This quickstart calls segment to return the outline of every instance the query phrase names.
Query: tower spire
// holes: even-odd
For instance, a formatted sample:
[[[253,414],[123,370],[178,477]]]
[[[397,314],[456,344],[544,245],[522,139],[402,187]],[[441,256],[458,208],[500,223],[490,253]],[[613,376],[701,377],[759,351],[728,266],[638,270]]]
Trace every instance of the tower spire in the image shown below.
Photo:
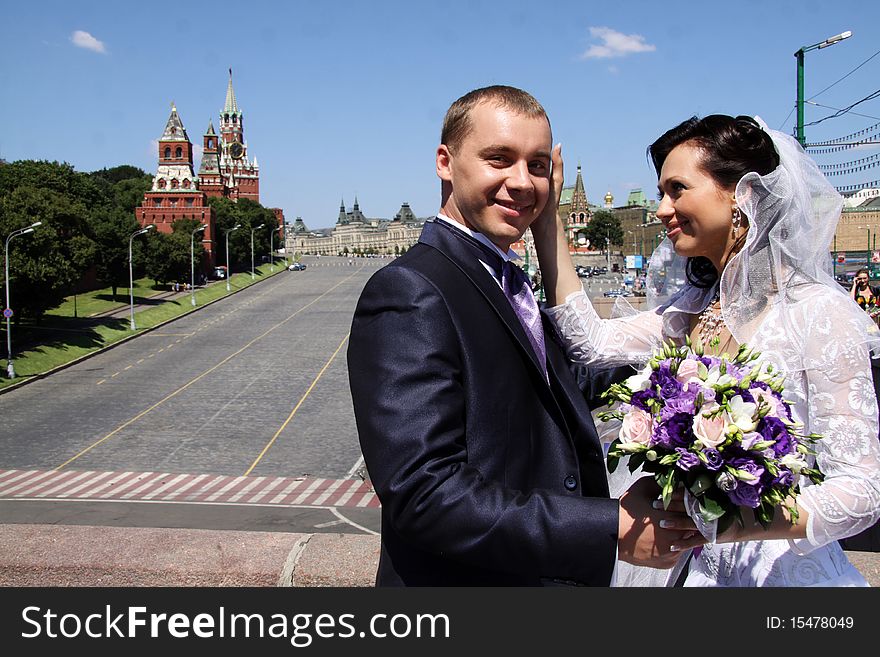
[[[229,67],[229,77],[224,113],[239,113],[232,83],[232,69]]]

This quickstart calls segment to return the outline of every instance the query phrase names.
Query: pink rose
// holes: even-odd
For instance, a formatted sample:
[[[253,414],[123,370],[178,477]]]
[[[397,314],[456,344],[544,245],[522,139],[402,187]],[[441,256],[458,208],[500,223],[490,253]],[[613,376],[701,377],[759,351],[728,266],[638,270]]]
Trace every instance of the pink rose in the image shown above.
[[[723,443],[726,437],[725,430],[727,426],[727,422],[726,413],[723,412],[710,418],[705,417],[704,414],[710,411],[718,408],[716,404],[706,404],[694,418],[693,427],[694,435],[704,447],[711,448],[716,448]]]
[[[645,445],[649,444],[653,431],[653,419],[651,415],[643,410],[637,408],[633,408],[624,416],[619,434],[620,442],[627,443],[636,443]]]
[[[686,383],[693,378],[699,378],[698,375],[699,362],[693,359],[686,359],[680,362],[676,376],[677,380],[682,383]]]
[[[755,388],[750,390],[756,403],[764,402],[768,405],[770,409],[767,415],[771,417],[787,417],[787,415],[782,407],[782,402],[779,401],[772,392],[761,388]]]

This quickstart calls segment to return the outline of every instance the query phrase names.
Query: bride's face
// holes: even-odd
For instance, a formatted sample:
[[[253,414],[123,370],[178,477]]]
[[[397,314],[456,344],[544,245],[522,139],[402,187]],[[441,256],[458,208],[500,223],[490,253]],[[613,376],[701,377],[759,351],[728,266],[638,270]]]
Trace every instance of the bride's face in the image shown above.
[[[677,254],[687,257],[704,256],[710,259],[720,273],[723,266],[723,260],[733,244],[732,229],[732,214],[735,206],[733,190],[720,187],[711,176],[701,168],[701,149],[686,141],[673,149],[664,161],[658,183],[661,201],[657,213],[664,226]]]

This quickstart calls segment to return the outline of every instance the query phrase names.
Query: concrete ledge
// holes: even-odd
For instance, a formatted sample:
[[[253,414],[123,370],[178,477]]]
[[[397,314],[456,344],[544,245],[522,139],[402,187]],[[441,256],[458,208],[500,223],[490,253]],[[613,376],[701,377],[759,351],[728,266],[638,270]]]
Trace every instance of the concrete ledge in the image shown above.
[[[297,586],[373,586],[379,550],[379,537],[337,534],[300,534],[292,533],[48,525],[0,525],[0,586],[102,586],[117,587],[158,586],[220,586],[224,587]]]

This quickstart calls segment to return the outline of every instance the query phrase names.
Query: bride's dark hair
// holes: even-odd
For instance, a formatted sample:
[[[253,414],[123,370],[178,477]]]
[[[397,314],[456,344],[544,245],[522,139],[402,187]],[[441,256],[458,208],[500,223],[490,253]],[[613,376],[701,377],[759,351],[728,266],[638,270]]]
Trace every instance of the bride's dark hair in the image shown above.
[[[700,148],[702,154],[700,166],[721,188],[733,190],[742,177],[752,171],[764,176],[779,166],[779,159],[770,136],[751,117],[720,115],[715,114],[700,119],[696,115],[667,131],[648,147],[648,153],[652,161],[658,177],[666,158],[673,149],[686,142],[691,142]],[[703,288],[711,287],[718,278],[718,273],[709,259],[703,256],[688,257],[686,269],[687,278],[691,284]],[[745,235],[744,231],[733,246],[731,252],[736,252],[744,245]]]

